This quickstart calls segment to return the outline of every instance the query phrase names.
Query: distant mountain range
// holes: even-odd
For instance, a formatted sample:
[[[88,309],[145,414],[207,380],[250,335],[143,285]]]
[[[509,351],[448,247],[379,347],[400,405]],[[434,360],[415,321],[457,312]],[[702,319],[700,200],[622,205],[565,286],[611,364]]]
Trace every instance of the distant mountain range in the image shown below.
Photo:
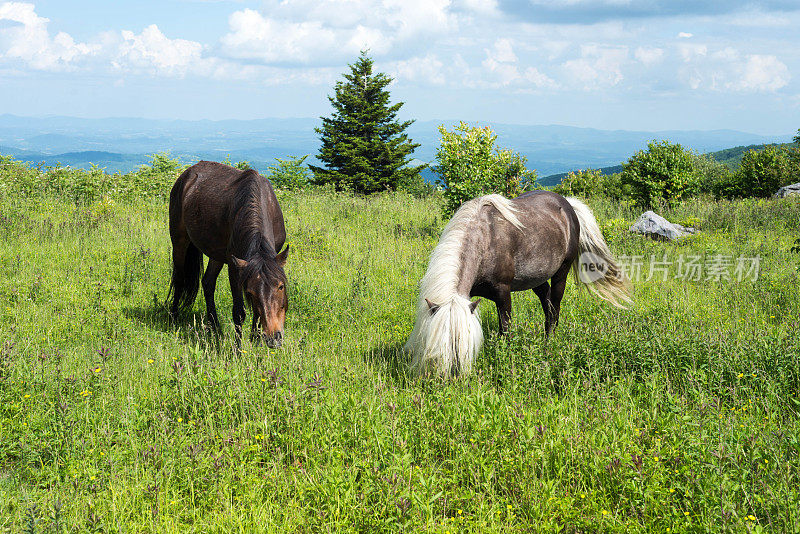
[[[95,164],[111,172],[132,170],[149,161],[148,154],[166,151],[186,163],[201,159],[247,161],[256,169],[265,170],[278,157],[310,154],[309,163],[318,151],[319,139],[314,129],[321,121],[313,118],[208,121],[160,120],[128,118],[86,119],[59,116],[34,118],[0,114],[0,153],[36,164],[54,165],[58,163],[85,169]],[[492,127],[498,135],[497,145],[515,150],[527,158],[529,168],[536,169],[543,183],[558,182],[557,174],[583,168],[603,168],[616,166],[655,139],[668,139],[702,153],[717,151],[735,146],[788,142],[793,135],[765,136],[730,130],[694,131],[661,131],[657,132],[610,130],[551,125],[544,126],[480,123]],[[416,121],[408,130],[410,137],[421,145],[414,154],[418,161],[432,162],[440,139],[438,127],[443,124],[450,129],[457,121]],[[424,174],[430,180],[434,175],[429,171]]]

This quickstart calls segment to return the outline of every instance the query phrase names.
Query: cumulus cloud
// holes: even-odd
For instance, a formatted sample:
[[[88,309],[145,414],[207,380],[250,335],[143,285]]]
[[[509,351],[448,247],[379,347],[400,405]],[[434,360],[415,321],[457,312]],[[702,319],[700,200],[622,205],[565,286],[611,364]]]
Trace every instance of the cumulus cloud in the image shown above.
[[[639,47],[635,50],[634,55],[635,59],[647,66],[655,64],[661,61],[664,56],[664,50],[660,48]]]
[[[206,70],[212,66],[202,59],[203,44],[197,42],[180,39],[168,39],[154,23],[147,27],[139,34],[126,30],[121,32],[122,38],[118,53],[112,64],[118,69],[135,68],[147,69],[159,74],[181,76],[185,76],[189,70]]]
[[[743,91],[775,91],[784,87],[789,83],[790,75],[787,66],[772,55],[749,55],[743,64],[739,65],[739,75],[736,80],[732,84],[733,88]]]
[[[443,85],[446,81],[446,77],[443,70],[444,64],[435,54],[429,54],[423,57],[416,57],[399,61],[390,69],[394,78],[416,82],[425,82],[437,85]]]
[[[513,48],[512,40],[505,38],[496,39],[491,48],[484,50],[486,57],[482,62],[484,81],[480,85],[491,87],[513,86],[518,89],[535,88],[551,88],[556,86],[556,82],[533,66],[524,68],[519,65],[519,59]]]
[[[618,85],[624,78],[622,71],[623,65],[628,59],[628,48],[624,46],[612,46],[586,45],[581,47],[581,58],[566,61],[562,66],[563,71],[572,84],[580,85],[583,89],[588,90]]]
[[[7,2],[0,5],[0,21],[8,21],[10,25],[0,28],[0,58],[19,60],[36,70],[70,70],[76,62],[83,58],[97,53],[100,46],[86,43],[77,43],[68,33],[60,32],[51,37],[48,27],[49,19],[36,15],[34,4],[19,2]]]
[[[788,67],[774,55],[744,54],[732,47],[725,47],[718,50],[709,51],[704,45],[701,53],[683,54],[685,66],[680,70],[680,74],[692,89],[705,89],[714,91],[743,92],[774,92],[788,85],[791,77]]]
[[[399,47],[412,49],[422,43],[421,39],[439,36],[455,25],[455,17],[449,10],[451,0],[382,0],[378,2],[366,0],[286,0],[269,4],[268,15],[252,9],[246,9],[233,13],[229,19],[229,32],[220,40],[225,54],[236,59],[257,61],[268,64],[324,64],[339,63],[344,58],[350,58],[363,49],[368,49],[376,56],[388,55]]]

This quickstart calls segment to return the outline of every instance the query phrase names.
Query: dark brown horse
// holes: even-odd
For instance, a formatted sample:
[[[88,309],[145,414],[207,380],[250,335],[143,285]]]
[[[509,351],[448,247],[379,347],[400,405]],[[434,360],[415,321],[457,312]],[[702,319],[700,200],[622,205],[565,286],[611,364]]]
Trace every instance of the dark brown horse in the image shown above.
[[[621,308],[629,302],[628,283],[614,259],[589,208],[578,200],[542,191],[525,194],[512,200],[496,195],[489,195],[466,202],[454,215],[443,231],[439,243],[431,255],[427,271],[420,284],[416,324],[405,349],[412,353],[412,368],[419,372],[432,371],[443,376],[469,371],[483,341],[483,335],[476,309],[479,301],[470,302],[470,297],[485,297],[495,302],[498,311],[500,334],[506,334],[511,317],[511,292],[532,289],[540,299],[545,314],[545,332],[548,336],[558,321],[561,302],[570,270],[597,296]]]
[[[245,317],[243,293],[251,307],[253,316],[251,339],[257,343],[263,338],[271,348],[281,345],[288,304],[284,267],[289,247],[279,253],[285,242],[286,236],[283,215],[270,182],[253,170],[244,171],[219,163],[202,161],[185,170],[174,184],[170,194],[169,221],[173,252],[173,270],[170,292],[172,298],[171,313],[173,317],[191,308],[195,299],[203,266],[203,255],[210,257],[202,281],[208,320],[216,330],[220,327],[214,300],[215,284],[223,265],[227,264],[233,301],[233,319],[238,347],[241,336],[241,326]]]

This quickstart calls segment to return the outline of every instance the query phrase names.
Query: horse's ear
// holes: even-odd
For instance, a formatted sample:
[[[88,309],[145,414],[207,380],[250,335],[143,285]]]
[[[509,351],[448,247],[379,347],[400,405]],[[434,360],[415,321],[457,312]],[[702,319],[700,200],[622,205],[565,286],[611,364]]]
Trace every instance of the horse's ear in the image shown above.
[[[469,306],[472,313],[476,313],[475,312],[481,300],[481,298],[479,298],[475,301],[471,302]]]
[[[287,245],[285,249],[276,256],[277,261],[279,262],[281,266],[285,266],[288,256],[289,246]]]
[[[432,316],[440,307],[439,305],[435,304],[426,298],[425,300],[429,308],[429,311]]]
[[[243,260],[238,258],[234,256],[231,256],[233,264],[240,269],[243,269],[247,267],[248,263],[246,260]]]

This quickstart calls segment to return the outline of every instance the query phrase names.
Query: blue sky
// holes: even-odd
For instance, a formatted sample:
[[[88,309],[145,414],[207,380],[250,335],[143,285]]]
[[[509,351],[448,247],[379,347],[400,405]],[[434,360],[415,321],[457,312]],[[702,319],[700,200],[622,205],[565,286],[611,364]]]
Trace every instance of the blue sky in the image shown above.
[[[403,118],[505,122],[527,124],[560,124],[611,129],[735,129],[770,135],[794,133],[800,126],[800,1],[606,0],[164,0],[157,1],[45,0],[0,2],[0,113],[37,116],[54,114],[87,117],[121,116],[196,119],[312,117],[329,114],[328,94],[336,81],[363,48],[369,48],[379,69],[393,76],[392,97],[405,102]]]

